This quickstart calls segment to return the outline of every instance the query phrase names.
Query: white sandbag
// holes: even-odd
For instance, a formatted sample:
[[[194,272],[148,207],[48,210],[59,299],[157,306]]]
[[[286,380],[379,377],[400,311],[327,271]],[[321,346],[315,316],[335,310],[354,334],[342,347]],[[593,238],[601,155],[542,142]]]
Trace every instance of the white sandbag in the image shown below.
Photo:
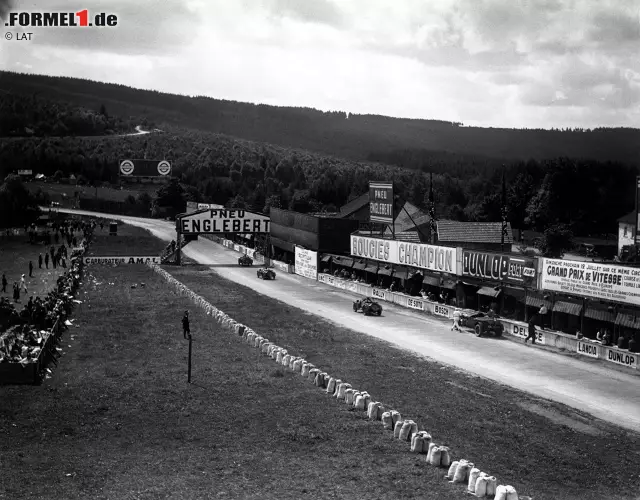
[[[322,387],[324,384],[324,373],[320,372],[318,373],[317,374],[314,383],[317,387]]]
[[[519,500],[518,495],[514,487],[510,485],[506,485],[506,500]]]
[[[354,400],[356,391],[351,388],[349,388],[345,390],[345,403],[349,405],[353,405]]]
[[[394,425],[390,410],[386,412],[382,413],[381,419],[383,424],[383,428],[386,430],[393,430]]]
[[[260,342],[262,339],[261,335],[260,337],[259,335],[254,341],[254,347],[259,347],[260,343]]]
[[[366,398],[361,395],[358,395],[357,397],[354,405],[356,409],[361,410],[365,410],[366,406]]]
[[[419,433],[415,433],[417,434],[414,434],[411,440],[411,445],[410,450],[413,454],[414,453],[418,454],[423,452],[424,440],[423,436]]]
[[[402,425],[400,433],[399,438],[402,441],[408,441],[410,440],[411,432],[414,422],[411,420],[405,420]]]
[[[368,419],[373,420],[378,420],[378,411],[382,403],[378,402],[370,402],[367,409],[367,415]]]
[[[352,389],[351,385],[348,383],[343,383],[338,387],[337,394],[336,398],[343,401],[346,397],[347,390]]]
[[[428,453],[429,448],[429,444],[430,446],[432,440],[432,436],[426,431],[421,431],[417,433],[417,434],[421,435],[423,440],[423,449],[421,453]]]
[[[468,477],[469,473],[473,466],[465,460],[461,460],[458,465],[454,474],[452,482],[457,483],[464,483],[468,481]]]
[[[418,425],[412,419],[411,422],[411,427],[409,431],[408,439],[409,443],[414,434],[416,434],[418,431]]]
[[[300,359],[297,357],[293,356],[289,358],[288,368],[291,370],[293,370],[293,365],[297,359]]]
[[[291,355],[287,354],[283,356],[282,361],[282,365],[286,367],[288,366],[289,362],[290,358],[291,360]]]
[[[427,452],[426,461],[427,463],[431,463],[431,457],[433,449],[437,447],[436,443],[430,442],[427,447]]]
[[[395,410],[393,410],[392,409],[391,414],[393,420],[394,428],[396,423],[397,422],[402,420],[402,418],[401,413]]]
[[[471,493],[475,493],[475,485],[478,478],[481,472],[479,469],[474,467],[475,468],[472,468],[469,474],[468,485],[468,491]]]
[[[366,392],[365,392],[360,395],[363,397],[363,408],[361,409],[365,410],[367,409],[370,402],[371,402],[371,398],[369,394]]]
[[[301,376],[306,377],[308,377],[311,365],[308,363],[303,363],[302,366],[301,372]]]
[[[361,395],[361,392],[356,390],[354,390],[352,404],[355,408],[356,404],[357,397]]]
[[[507,491],[506,486],[502,485],[498,485],[496,489],[494,500],[507,500]]]
[[[331,378],[329,374],[325,373],[324,376],[323,386],[321,386],[326,388],[327,384],[328,385],[330,378]]]
[[[476,481],[474,490],[475,494],[478,498],[486,498],[487,494],[487,488],[488,484],[487,477],[488,477],[483,471],[478,477]]]
[[[490,498],[496,496],[497,480],[494,476],[487,476],[486,496]]]
[[[445,477],[446,479],[451,480],[453,479],[455,473],[459,463],[458,461],[453,461],[450,466],[447,474]]]
[[[263,343],[261,347],[261,352],[264,354],[268,354],[269,349],[272,344],[268,343]]]
[[[403,425],[404,422],[398,421],[397,421],[394,426],[394,437],[395,439],[399,439],[400,437],[400,433],[402,429]]]
[[[335,390],[335,386],[336,380],[334,377],[330,377],[329,382],[328,381],[326,392],[332,394]]]
[[[440,447],[441,455],[441,461],[440,465],[443,467],[447,468],[450,466],[451,462],[450,455],[450,451],[449,447],[443,446]]]
[[[377,406],[377,409],[376,414],[374,420],[379,421],[377,420],[381,420],[382,416],[382,415],[386,410],[385,406],[381,403]]]
[[[336,378],[335,380],[335,384],[332,391],[326,391],[333,397],[337,396],[338,391],[339,387],[342,383],[342,380]]]
[[[439,467],[440,467],[441,461],[441,449],[439,446],[435,446],[431,451],[430,459],[429,463],[434,466]]]
[[[309,375],[308,377],[309,381],[314,382],[317,376],[320,372],[320,370],[316,368],[314,368],[309,371]]]
[[[299,373],[301,372],[302,364],[303,366],[304,361],[303,359],[299,359],[294,362],[293,369],[294,372]]]

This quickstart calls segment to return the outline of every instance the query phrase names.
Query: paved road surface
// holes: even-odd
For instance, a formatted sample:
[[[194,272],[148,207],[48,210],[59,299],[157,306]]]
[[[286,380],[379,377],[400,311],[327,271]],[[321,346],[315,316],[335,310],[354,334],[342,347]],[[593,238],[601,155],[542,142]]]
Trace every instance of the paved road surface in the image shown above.
[[[436,360],[550,400],[554,400],[634,431],[640,432],[640,378],[634,375],[608,369],[603,365],[587,363],[517,343],[491,338],[478,338],[468,333],[451,332],[449,326],[434,318],[396,306],[385,304],[383,317],[368,317],[352,312],[352,294],[297,276],[279,272],[275,281],[264,281],[256,278],[256,267],[246,268],[237,266],[238,254],[203,238],[186,246],[184,254],[202,264],[217,265],[213,270],[226,278],[246,285],[260,293],[282,301],[354,330],[382,339]],[[132,224],[149,229],[153,234],[167,241],[175,238],[174,222],[101,214],[106,217],[120,219]],[[68,210],[75,213],[93,214],[89,212]]]

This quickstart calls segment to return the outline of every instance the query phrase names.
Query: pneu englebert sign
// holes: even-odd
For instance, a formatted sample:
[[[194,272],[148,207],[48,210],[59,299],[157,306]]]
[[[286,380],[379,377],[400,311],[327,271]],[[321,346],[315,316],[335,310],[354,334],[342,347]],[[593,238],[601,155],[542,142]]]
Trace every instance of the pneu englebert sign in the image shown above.
[[[176,221],[178,231],[184,234],[203,234],[226,233],[269,233],[269,228],[270,218],[264,215],[243,210],[229,209],[209,209],[181,216]]]
[[[317,270],[318,256],[317,252],[309,250],[296,246],[295,249],[295,274],[311,279],[316,280],[318,274]]]
[[[369,182],[369,189],[370,222],[376,222],[390,225],[394,223],[394,202],[393,183],[389,182]]]
[[[612,300],[640,306],[640,269],[630,267],[599,263],[552,259],[544,258],[542,262],[541,277],[541,289],[555,291],[595,298]]]
[[[526,256],[522,257],[490,252],[484,252],[468,250],[463,250],[462,265],[462,275],[477,278],[484,278],[499,281],[504,281],[522,285],[531,285],[534,281],[536,274],[534,259]]]
[[[457,260],[456,248],[406,242],[402,241],[373,238],[351,235],[351,256],[375,260],[393,264],[406,265],[434,271],[439,271],[453,274],[457,274]]]

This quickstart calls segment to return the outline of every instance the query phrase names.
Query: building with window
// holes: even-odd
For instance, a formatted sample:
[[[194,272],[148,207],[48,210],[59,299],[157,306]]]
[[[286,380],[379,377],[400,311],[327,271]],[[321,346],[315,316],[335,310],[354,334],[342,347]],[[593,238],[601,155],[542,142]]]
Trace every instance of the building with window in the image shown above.
[[[618,255],[620,255],[624,246],[633,246],[635,243],[635,222],[636,212],[634,211],[618,219]]]

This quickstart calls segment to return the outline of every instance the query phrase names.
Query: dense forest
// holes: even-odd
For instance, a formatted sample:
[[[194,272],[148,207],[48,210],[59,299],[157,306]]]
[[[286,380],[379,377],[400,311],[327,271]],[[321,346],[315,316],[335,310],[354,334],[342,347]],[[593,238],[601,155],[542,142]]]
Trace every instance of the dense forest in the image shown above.
[[[356,145],[366,160],[346,159],[316,151],[334,146],[317,136],[314,151],[286,146],[304,118],[308,131],[320,129],[332,135],[331,121],[314,120],[314,110],[297,110],[208,100],[209,104],[235,110],[238,125],[271,116],[269,123],[283,122],[269,133],[279,134],[278,145],[248,140],[252,128],[242,139],[189,127],[174,125],[170,116],[143,111],[136,115],[134,103],[174,110],[179,118],[180,102],[191,102],[186,98],[79,80],[24,76],[23,90],[39,82],[40,93],[20,102],[15,93],[3,93],[3,122],[4,138],[0,138],[0,178],[24,168],[58,179],[73,174],[84,183],[118,185],[118,161],[127,158],[171,159],[173,171],[188,199],[268,212],[270,206],[284,207],[303,212],[318,211],[336,212],[340,206],[366,192],[369,180],[393,180],[401,197],[425,209],[428,205],[429,173],[433,173],[437,217],[459,220],[500,221],[501,177],[505,171],[509,217],[513,228],[543,230],[560,223],[577,235],[585,236],[615,232],[617,218],[633,210],[637,165],[612,159],[581,159],[590,155],[588,148],[574,158],[564,154],[546,159],[509,159],[460,151],[432,151],[398,146],[381,151],[381,145],[370,142],[381,129],[361,127],[360,132],[369,139]],[[639,131],[604,130],[593,132],[542,132],[567,139],[583,134],[606,134],[619,138]],[[457,124],[413,120],[417,128],[429,126],[440,132],[467,129]],[[369,124],[386,122],[389,130],[399,131],[408,121],[372,116]],[[144,214],[152,201],[147,197],[128,200],[129,210]],[[136,124],[161,130],[145,135],[114,137],[113,133],[132,132]],[[31,129],[31,137],[11,137],[17,126]],[[88,107],[85,92],[95,90],[95,107]],[[0,85],[18,78],[13,74],[1,74]],[[65,95],[68,102],[47,97]],[[211,113],[213,122],[221,114]],[[284,118],[292,112],[290,124]],[[525,135],[534,131],[515,131]],[[613,156],[620,152],[610,147]],[[55,133],[66,130],[63,137]]]
[[[142,120],[234,136],[254,141],[319,152],[352,159],[384,161],[385,155],[399,151],[417,152],[421,150],[519,160],[535,159],[540,160],[560,157],[587,158],[602,161],[611,160],[637,164],[640,160],[640,129],[553,130],[507,129],[467,127],[462,124],[431,120],[400,119],[381,116],[348,114],[340,111],[323,112],[307,108],[278,107],[219,100],[206,97],[186,97],[79,79],[0,72],[0,92],[18,96],[37,96],[52,100],[59,100],[97,111],[104,105],[112,115],[128,119],[134,116]]]

